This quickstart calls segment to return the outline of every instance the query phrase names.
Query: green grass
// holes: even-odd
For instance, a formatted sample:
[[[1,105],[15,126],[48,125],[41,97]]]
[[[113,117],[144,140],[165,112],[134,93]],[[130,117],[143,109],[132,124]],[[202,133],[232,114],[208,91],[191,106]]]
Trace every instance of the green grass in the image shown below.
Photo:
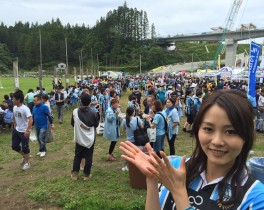
[[[31,88],[35,91],[37,89],[35,88],[39,86],[39,79],[37,78],[19,78],[19,89],[20,89],[26,94],[29,88]],[[0,99],[2,103],[2,100],[4,95],[7,94],[14,92],[14,79],[12,78],[4,78],[0,77],[0,80],[2,84],[3,88],[4,89],[0,89]],[[53,78],[49,77],[44,77],[43,80],[43,88],[45,88],[47,92],[50,92],[52,89],[52,82]],[[71,77],[70,82],[70,84],[74,83],[74,81]],[[64,86],[65,84],[65,79],[62,79],[63,83]]]
[[[106,161],[109,146],[109,142],[104,140],[101,135],[97,137],[95,147],[92,171],[92,178],[87,182],[83,182],[82,177],[82,173],[79,174],[79,180],[75,182],[71,181],[70,176],[74,154],[73,129],[70,124],[71,110],[68,110],[65,115],[63,124],[58,124],[55,116],[55,121],[54,142],[47,144],[48,153],[46,157],[42,159],[36,156],[38,150],[38,146],[37,142],[30,142],[32,168],[24,172],[21,171],[19,165],[21,158],[18,154],[11,150],[11,133],[7,131],[0,133],[0,194],[1,198],[0,205],[4,203],[6,207],[12,204],[12,197],[16,197],[16,200],[20,200],[24,205],[33,202],[34,206],[21,206],[21,209],[37,209],[47,205],[51,208],[72,210],[76,209],[85,210],[102,210],[106,209],[121,210],[137,210],[144,209],[146,190],[139,190],[131,189],[129,182],[129,174],[121,170],[125,163],[121,158],[112,163]],[[194,140],[190,138],[187,134],[180,132],[176,144],[176,151],[177,155],[190,155],[194,147]],[[255,156],[264,156],[264,141],[263,134],[258,134],[256,143],[254,147]],[[12,92],[13,88],[12,79],[6,78],[0,78],[5,89],[0,89],[0,99],[6,93]],[[22,90],[27,91],[28,88],[36,87],[38,83],[37,79],[22,78],[20,82]],[[46,78],[42,81],[49,92],[51,89],[51,78]],[[127,94],[120,99],[123,112],[127,106]],[[121,155],[117,144],[114,153],[117,157]],[[125,141],[124,132],[118,142]],[[165,153],[168,153],[168,146],[166,141]],[[12,209],[10,206],[6,209]],[[181,121],[184,123],[185,119]]]

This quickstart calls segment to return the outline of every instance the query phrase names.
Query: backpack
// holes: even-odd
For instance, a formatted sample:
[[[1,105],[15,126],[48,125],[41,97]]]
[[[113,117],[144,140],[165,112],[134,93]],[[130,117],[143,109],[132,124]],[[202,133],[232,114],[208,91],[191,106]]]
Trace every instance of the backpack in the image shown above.
[[[190,102],[190,113],[193,114],[197,114],[198,111],[196,110],[194,101],[197,100],[199,105],[201,103],[199,99],[197,98],[193,98],[195,99],[191,99]]]
[[[190,114],[196,114],[197,112],[197,110],[195,108],[194,99],[190,98]]]

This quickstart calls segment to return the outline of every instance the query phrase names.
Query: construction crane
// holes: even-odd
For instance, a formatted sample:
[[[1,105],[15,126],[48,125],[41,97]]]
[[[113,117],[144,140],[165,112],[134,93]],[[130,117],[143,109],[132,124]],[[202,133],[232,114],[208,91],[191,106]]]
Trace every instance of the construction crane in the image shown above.
[[[222,37],[220,42],[219,45],[218,49],[215,55],[214,61],[212,67],[212,69],[215,69],[217,64],[218,58],[221,53],[224,53],[226,45],[225,40],[226,42],[226,37],[228,33],[232,28],[234,24],[236,18],[240,7],[243,1],[244,0],[234,0],[234,1],[228,14],[226,21],[226,25],[223,31]]]

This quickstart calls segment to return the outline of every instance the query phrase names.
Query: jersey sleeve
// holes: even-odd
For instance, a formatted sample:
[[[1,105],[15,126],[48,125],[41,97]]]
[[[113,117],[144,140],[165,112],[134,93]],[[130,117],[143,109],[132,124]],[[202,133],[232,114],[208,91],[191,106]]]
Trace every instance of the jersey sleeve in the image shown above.
[[[173,123],[178,122],[180,122],[179,117],[177,110],[172,112],[172,117],[171,115],[172,121]]]
[[[241,210],[247,209],[258,210],[263,210],[264,208],[264,184],[259,181],[255,181],[255,182],[249,189],[245,195],[240,206],[236,209]]]
[[[160,119],[160,118],[159,114],[155,114],[154,119],[152,123],[156,125],[159,123]]]

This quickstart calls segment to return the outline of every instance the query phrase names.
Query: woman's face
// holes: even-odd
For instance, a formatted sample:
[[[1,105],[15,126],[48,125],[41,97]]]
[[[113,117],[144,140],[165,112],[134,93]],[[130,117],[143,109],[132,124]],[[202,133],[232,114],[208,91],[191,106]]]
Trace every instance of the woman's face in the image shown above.
[[[113,106],[112,107],[115,109],[117,109],[119,107],[119,103],[115,103],[111,105]]]
[[[223,109],[217,105],[213,105],[205,114],[201,123],[198,134],[198,137],[202,148],[207,157],[207,167],[219,167],[223,170],[228,170],[232,167],[235,162],[237,156],[241,153],[244,143],[243,139],[237,134],[230,121],[224,109]]]
[[[173,103],[169,100],[167,100],[166,103],[166,108],[171,108],[173,105]]]
[[[154,104],[151,106],[152,111],[156,112],[154,111],[156,111],[156,108]]]

